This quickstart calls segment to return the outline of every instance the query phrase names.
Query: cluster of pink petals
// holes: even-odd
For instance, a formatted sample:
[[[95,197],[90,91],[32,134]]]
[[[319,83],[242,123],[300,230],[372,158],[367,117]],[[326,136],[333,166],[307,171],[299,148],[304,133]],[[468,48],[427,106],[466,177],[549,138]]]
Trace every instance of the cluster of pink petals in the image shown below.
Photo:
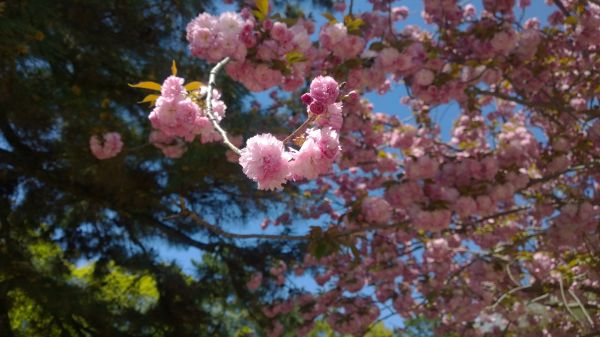
[[[108,159],[114,157],[122,150],[123,144],[120,133],[114,132],[110,132],[102,135],[102,139],[95,135],[90,138],[89,143],[90,149],[92,153],[96,158],[101,160]]]
[[[246,86],[249,90],[257,92],[265,90],[268,88],[281,84],[283,77],[282,73],[278,70],[273,69],[264,64],[258,64],[258,65],[248,61],[242,62],[233,62],[227,65],[227,70],[228,74],[231,78],[240,82]]]
[[[294,151],[292,155],[294,159],[290,165],[291,173],[297,178],[315,179],[320,175],[329,171],[334,161],[340,153],[341,149],[339,142],[339,137],[336,131],[328,127],[321,129],[316,129],[308,130],[306,139],[298,151]]]
[[[258,272],[253,274],[247,284],[247,288],[251,291],[255,291],[256,290],[260,287],[262,282],[263,276],[261,272]]]
[[[305,78],[310,74],[309,64],[317,55],[317,51],[313,46],[309,36],[314,32],[314,22],[300,19],[290,26],[282,22],[274,22],[269,18],[258,23],[250,14],[249,10],[245,9],[240,13],[226,12],[217,17],[206,13],[201,14],[187,25],[187,37],[192,54],[211,63],[215,63],[228,56],[233,60],[225,67],[229,76],[245,85],[250,91],[262,91],[272,87],[280,85],[282,89],[289,91],[296,90],[305,84]],[[296,54],[301,57],[288,65],[284,75],[281,69],[273,69],[272,65],[274,61],[280,64],[287,63],[287,56]]]
[[[370,223],[377,224],[384,224],[388,222],[391,218],[392,214],[392,209],[390,205],[384,198],[378,197],[368,197],[363,200],[362,205],[362,212],[366,221]]]
[[[175,159],[176,158],[180,158],[184,154],[187,149],[185,143],[181,138],[173,137],[168,136],[159,130],[153,130],[150,134],[148,139],[150,143],[161,150],[166,157]]]
[[[187,29],[187,39],[190,44],[192,55],[205,59],[211,63],[215,63],[226,57],[230,57],[241,60],[245,58],[247,52],[247,48],[240,37],[243,32],[252,31],[254,27],[253,21],[249,20],[244,20],[238,13],[228,12],[224,12],[218,18],[206,13],[202,13],[188,24]]]
[[[346,60],[358,56],[365,46],[365,40],[360,36],[349,34],[345,25],[341,23],[336,23],[332,24],[323,25],[319,37],[319,39],[322,47],[331,52],[335,56],[342,60]]]
[[[600,151],[600,122],[593,112],[597,82],[595,54],[600,40],[600,5],[570,1],[561,2],[572,17],[556,7],[543,25],[537,18],[518,23],[515,7],[529,7],[531,0],[483,0],[479,7],[454,0],[423,0],[423,20],[439,27],[436,32],[405,24],[400,32],[392,22],[406,17],[408,11],[387,0],[371,0],[373,12],[356,14],[364,23],[358,28],[332,20],[321,28],[318,42],[312,43],[308,37],[315,31],[308,20],[253,20],[246,9],[238,16],[228,14],[232,29],[218,28],[219,17],[201,16],[188,31],[193,54],[213,63],[228,55],[233,59],[226,67],[228,74],[254,92],[278,85],[285,90],[298,90],[310,74],[341,73],[350,89],[383,93],[404,81],[411,95],[400,101],[412,109],[418,128],[404,124],[395,116],[376,113],[372,105],[344,98],[343,114],[337,84],[328,77],[317,77],[301,100],[314,122],[301,138],[300,149],[289,149],[278,138],[265,134],[250,138],[239,162],[245,173],[263,189],[279,189],[287,180],[316,179],[310,186],[311,195],[323,197],[301,214],[308,219],[331,218],[331,224],[347,230],[359,220],[372,235],[352,238],[361,258],[357,259],[344,249],[322,259],[309,255],[298,269],[313,273],[320,293],[293,298],[275,305],[265,314],[275,322],[269,335],[278,336],[286,331],[276,316],[297,313],[304,322],[297,335],[309,332],[316,318],[326,320],[336,332],[364,335],[367,327],[379,317],[377,304],[389,303],[400,317],[436,317],[435,335],[460,333],[471,336],[505,333],[523,335],[579,336],[588,328],[569,315],[568,310],[556,310],[557,280],[587,303],[589,299],[579,286],[583,283],[598,293],[600,274],[584,259],[598,243],[600,179],[595,163]],[[441,123],[433,118],[432,109],[451,102],[460,105],[461,115],[453,126],[451,142],[443,140]],[[279,265],[263,276],[268,283],[271,277],[281,286],[287,271]],[[492,315],[505,324],[480,331],[477,325],[492,322]],[[547,307],[547,314],[533,313],[531,302]],[[323,176],[339,157],[337,174]],[[256,274],[247,285],[251,289],[260,286]],[[533,286],[523,291],[510,290],[528,283]],[[384,230],[387,224],[410,224]],[[600,313],[596,310],[590,320],[598,321]],[[236,47],[222,41],[239,41]]]
[[[273,22],[267,19],[262,24],[262,29],[269,34],[260,34],[256,32],[252,35],[251,44],[245,43],[249,46],[253,46],[256,51],[255,59],[237,60],[228,64],[226,69],[229,76],[245,85],[250,91],[262,91],[281,84],[281,88],[287,91],[293,91],[305,84],[305,79],[308,75],[308,62],[313,56],[315,52],[312,46],[309,35],[314,28],[311,22],[300,19],[291,27],[282,22]],[[284,75],[281,68],[273,70],[272,62],[287,62],[286,56],[292,54],[300,55],[302,59],[288,65],[289,72]],[[260,41],[255,36],[263,36]],[[247,39],[242,36],[243,41]]]
[[[162,150],[165,155],[172,158],[179,158],[185,151],[184,141],[190,142],[199,136],[202,143],[212,142],[221,140],[220,136],[214,128],[206,114],[205,110],[192,100],[191,93],[187,91],[183,85],[185,79],[170,75],[163,83],[161,90],[161,96],[157,99],[155,107],[149,116],[152,126],[159,132],[152,134],[149,141]],[[212,108],[215,116],[219,121],[225,116],[226,105],[220,99],[220,94],[217,90],[213,90]],[[198,93],[201,98],[206,95],[206,87],[201,87]]]
[[[283,142],[279,140],[270,134],[261,134],[248,139],[246,146],[241,152],[239,163],[243,168],[243,172],[251,179],[258,183],[258,188],[267,190],[278,189],[285,183],[290,172],[289,166],[290,154],[285,151]]]
[[[318,76],[311,82],[310,89],[310,96],[316,101],[321,103],[325,105],[329,105],[335,102],[339,95],[339,91],[338,84],[332,77],[328,76]]]
[[[323,102],[328,108],[327,113],[319,116],[316,124],[322,128],[306,129],[304,136],[304,141],[300,149],[287,151],[282,141],[270,134],[261,134],[248,139],[246,146],[242,151],[239,161],[244,173],[251,179],[257,182],[259,189],[279,189],[288,179],[313,179],[329,171],[341,151],[338,132],[342,123],[342,104],[335,102],[339,95],[338,83],[333,78],[318,76],[311,84],[310,100],[306,100],[306,94],[302,97],[305,103]]]

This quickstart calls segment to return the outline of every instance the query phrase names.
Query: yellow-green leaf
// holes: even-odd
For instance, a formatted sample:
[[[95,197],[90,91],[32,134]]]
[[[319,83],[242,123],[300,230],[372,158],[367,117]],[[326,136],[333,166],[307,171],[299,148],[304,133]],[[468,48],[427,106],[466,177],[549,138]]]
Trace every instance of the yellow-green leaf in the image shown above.
[[[141,82],[134,84],[128,84],[130,87],[147,89],[159,91],[161,90],[161,85],[155,82],[147,81],[143,81],[145,82]]]
[[[145,98],[141,101],[137,103],[143,103],[150,102],[152,105],[159,97],[160,96],[155,94],[151,94],[144,97]]]
[[[294,63],[306,61],[306,58],[304,54],[300,52],[293,51],[286,54],[285,57],[288,63],[292,64]]]
[[[254,15],[259,21],[263,21],[268,15],[269,9],[269,1],[267,0],[255,0],[255,4],[256,10],[252,11]]]
[[[357,33],[362,25],[364,25],[364,21],[360,18],[355,18],[352,16],[348,15],[344,17],[344,24],[347,28],[349,33]]]
[[[573,16],[569,16],[563,21],[567,24],[573,25],[577,25],[578,21],[577,17]]]
[[[173,60],[172,63],[171,70],[172,76],[176,76],[177,74],[177,69],[175,60]]]
[[[186,90],[191,91],[196,90],[204,86],[206,86],[201,82],[196,81],[188,83],[184,86]]]
[[[326,12],[327,13],[322,13],[322,16],[326,18],[327,19],[329,23],[333,24],[337,23],[337,21],[335,17],[330,13]]]

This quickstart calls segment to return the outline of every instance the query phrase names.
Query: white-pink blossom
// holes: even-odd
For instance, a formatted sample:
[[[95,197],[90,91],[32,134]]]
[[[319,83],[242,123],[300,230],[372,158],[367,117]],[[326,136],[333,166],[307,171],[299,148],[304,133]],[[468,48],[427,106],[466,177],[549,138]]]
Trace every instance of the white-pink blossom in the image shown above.
[[[271,134],[261,134],[248,139],[245,148],[241,150],[241,155],[239,161],[244,173],[251,179],[258,183],[258,188],[267,190],[280,189],[285,182],[290,172],[290,167],[289,162],[290,158],[290,154],[285,151],[283,143]]]

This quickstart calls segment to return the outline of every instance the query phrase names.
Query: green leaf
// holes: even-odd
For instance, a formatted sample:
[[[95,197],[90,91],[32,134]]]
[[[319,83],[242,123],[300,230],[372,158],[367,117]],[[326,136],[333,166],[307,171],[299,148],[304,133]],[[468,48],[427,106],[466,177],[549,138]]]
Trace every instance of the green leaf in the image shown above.
[[[161,85],[155,82],[147,81],[143,81],[145,82],[141,82],[134,84],[127,84],[131,87],[137,88],[148,89],[152,90],[161,91]]]
[[[577,25],[578,21],[577,17],[573,16],[569,16],[563,21],[567,24],[573,25]]]
[[[287,62],[291,64],[299,62],[303,62],[307,60],[304,54],[300,52],[293,51],[286,54],[285,57],[287,61]]]
[[[269,9],[269,1],[267,0],[255,0],[255,5],[256,9],[252,11],[254,15],[259,21],[263,21],[268,15]]]
[[[183,87],[187,90],[190,91],[196,90],[204,86],[205,86],[202,82],[196,81],[188,83]]]
[[[380,51],[384,49],[385,47],[385,45],[381,42],[374,42],[369,46],[369,50],[378,51]]]
[[[347,28],[349,33],[351,34],[355,34],[360,33],[360,27],[364,25],[364,21],[360,18],[354,18],[353,16],[347,15],[344,18],[344,24]]]

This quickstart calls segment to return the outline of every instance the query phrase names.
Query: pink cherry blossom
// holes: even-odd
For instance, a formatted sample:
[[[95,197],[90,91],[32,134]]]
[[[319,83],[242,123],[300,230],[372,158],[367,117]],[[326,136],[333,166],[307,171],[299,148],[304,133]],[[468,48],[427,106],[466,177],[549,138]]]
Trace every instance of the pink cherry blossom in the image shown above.
[[[253,137],[247,140],[246,146],[242,151],[239,161],[244,173],[251,179],[258,183],[258,188],[267,190],[280,189],[287,179],[290,172],[290,166],[289,161],[291,157],[289,153],[285,151],[283,143],[271,134],[262,134]]]
[[[392,210],[389,204],[385,199],[378,197],[368,197],[363,200],[361,208],[366,221],[372,223],[379,224],[383,224],[387,223],[390,219],[392,214]]]
[[[123,144],[121,139],[121,135],[117,132],[111,132],[103,134],[101,138],[95,135],[91,136],[89,142],[90,149],[92,153],[96,158],[101,160],[108,159],[114,157],[122,150]]]
[[[309,179],[313,179],[324,173],[329,171],[333,162],[341,150],[337,132],[328,127],[323,129],[318,129],[308,130],[306,139],[299,151],[293,153],[294,161],[290,162],[291,171],[295,176]]]
[[[335,103],[338,97],[339,93],[338,83],[330,76],[318,76],[311,82],[310,89],[310,94],[313,99],[325,105],[329,105]]]

